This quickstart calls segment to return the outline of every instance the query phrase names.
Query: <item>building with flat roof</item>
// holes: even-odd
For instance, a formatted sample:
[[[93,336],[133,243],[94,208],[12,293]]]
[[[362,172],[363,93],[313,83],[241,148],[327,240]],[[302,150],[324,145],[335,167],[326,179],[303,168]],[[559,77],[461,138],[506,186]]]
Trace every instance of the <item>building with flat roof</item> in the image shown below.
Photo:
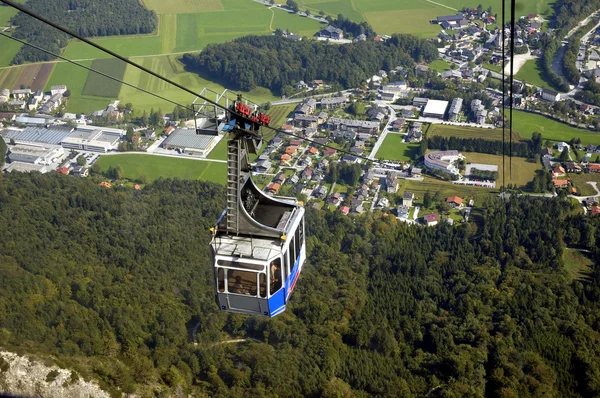
[[[444,118],[445,113],[448,106],[448,101],[434,100],[429,100],[425,106],[423,113],[423,117],[431,117],[440,119]]]
[[[65,158],[66,154],[62,147],[46,147],[34,145],[29,145],[17,144],[19,145],[10,146],[9,151],[10,151],[8,157],[11,162],[19,162],[43,165],[49,165],[60,162]]]
[[[61,142],[63,148],[101,152],[105,153],[117,148],[121,135],[96,127],[96,129],[78,129],[74,131],[68,136],[64,138]]]
[[[49,172],[53,170],[51,167],[44,165],[28,163],[18,162],[13,162],[6,165],[4,171],[9,172],[36,172],[45,173]]]
[[[207,155],[217,143],[217,136],[200,135],[196,134],[196,129],[178,128],[172,132],[170,136],[163,142],[162,146],[166,149],[173,149],[192,154],[199,154],[203,156]]]
[[[453,174],[459,174],[459,170],[453,163],[459,159],[464,158],[457,150],[450,150],[446,151],[438,151],[430,152],[425,155],[425,165],[432,169],[441,170]]]
[[[454,98],[450,106],[449,113],[448,111],[448,116],[450,121],[457,121],[460,113],[462,109],[463,99],[461,98]]]
[[[22,130],[17,130],[13,129],[0,131],[0,133],[5,139],[5,141],[12,139],[17,143],[33,143],[59,146],[63,139],[69,136],[72,132],[74,128],[66,127],[27,127]]]

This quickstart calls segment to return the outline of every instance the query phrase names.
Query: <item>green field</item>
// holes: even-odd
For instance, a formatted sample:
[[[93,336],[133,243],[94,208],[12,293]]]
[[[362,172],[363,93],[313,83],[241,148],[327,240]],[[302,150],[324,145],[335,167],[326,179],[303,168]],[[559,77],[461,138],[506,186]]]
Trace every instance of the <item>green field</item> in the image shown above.
[[[157,57],[137,59],[140,64],[182,85],[198,92],[206,87],[218,92],[222,91],[224,87],[217,83],[201,78],[197,74],[185,71],[182,64],[178,61],[176,56],[157,56]],[[127,82],[178,102],[184,105],[191,104],[195,97],[169,84],[131,66],[127,66],[124,79]],[[130,102],[138,109],[162,108],[165,112],[172,110],[174,105],[133,88],[123,85],[118,98],[126,102]],[[261,103],[276,100],[268,89],[258,88],[243,94],[254,102]]]
[[[586,182],[596,182],[600,185],[600,174],[596,173],[579,174],[573,173],[569,173],[569,177],[570,177],[573,184],[577,189],[579,196],[592,196],[597,195],[597,191],[589,184]]]
[[[67,63],[58,63],[55,67],[45,87],[44,91],[50,91],[50,87],[54,85],[61,85],[66,84],[71,93],[67,103],[66,111],[74,113],[88,113],[92,111],[103,109],[107,106],[109,101],[105,98],[97,96],[83,95],[83,91],[90,72],[85,69],[75,65]],[[80,63],[88,67],[92,65],[92,61],[83,61]]]
[[[525,158],[512,157],[512,178],[510,175],[510,157],[505,157],[504,168],[502,165],[502,156],[470,152],[461,152],[466,158],[466,162],[497,165],[498,167],[498,176],[497,187],[499,188],[502,183],[503,172],[504,174],[506,184],[516,184],[520,187],[525,187],[529,181],[533,180],[536,171],[542,168],[541,163],[533,163],[527,162]]]
[[[536,86],[550,89],[557,90],[557,88],[551,85],[551,83],[544,78],[543,70],[540,64],[541,60],[537,59],[535,60],[528,60],[515,75],[515,79],[523,81],[532,84]]]
[[[492,129],[467,127],[457,126],[451,125],[433,124],[428,131],[428,136],[441,136],[446,137],[469,138],[483,138],[489,140],[503,141],[503,140],[501,127]],[[513,140],[517,141],[521,140],[521,136],[517,132],[513,132]],[[508,131],[507,129],[505,140],[509,141]]]
[[[121,87],[121,83],[108,78],[97,73],[89,72],[81,95],[96,96],[111,98],[116,98],[119,94]],[[95,70],[97,70],[118,79],[123,79],[125,72],[126,66],[125,62],[115,58],[110,58],[106,59],[98,59],[93,62],[91,67]]]
[[[424,177],[424,181],[417,181],[401,179],[398,193],[402,194],[406,191],[414,193],[417,198],[416,202],[421,204],[425,192],[429,190],[432,195],[439,190],[442,196],[443,197],[457,195],[463,198],[468,197],[473,197],[477,195],[486,194],[498,191],[481,187],[475,187],[453,184],[450,182],[443,181],[428,177]]]
[[[213,149],[207,157],[209,159],[223,160],[227,160],[227,137],[224,137]]]
[[[406,161],[410,161],[415,159],[419,151],[420,144],[409,144],[401,142],[405,136],[398,134],[388,133],[384,141],[375,155],[375,159]]]
[[[20,49],[22,45],[20,43],[8,38],[4,37],[5,36],[0,36],[0,48],[2,49],[0,52],[0,67],[9,66],[12,60],[17,53]],[[6,7],[0,7],[1,9]]]
[[[18,67],[9,68],[0,70],[0,88],[7,88],[12,89],[17,82],[20,74],[24,67],[20,66]]]
[[[158,14],[166,14],[175,12],[180,13],[193,13],[213,11],[223,11],[223,6],[219,0],[171,0],[167,1],[161,0],[143,0],[144,5],[149,9],[154,11]]]
[[[17,9],[14,8],[3,4],[0,7],[0,27],[3,27],[8,26],[9,20],[17,13]]]
[[[161,177],[168,178],[195,179],[215,182],[224,184],[226,179],[226,163],[177,158],[161,156],[141,154],[125,154],[119,155],[101,156],[97,161],[103,172],[107,171],[109,167],[119,165],[123,166],[124,177],[133,180],[138,180],[142,175],[146,176],[149,182]]]
[[[574,128],[568,125],[545,117],[541,115],[518,111],[514,111],[513,120],[513,130],[519,132],[522,137],[529,138],[534,131],[540,132],[545,140],[564,141],[568,142],[573,138],[580,138],[583,145],[593,144],[597,146],[600,142],[600,134],[591,131]]]
[[[429,67],[435,70],[439,73],[452,69],[450,67],[450,63],[444,60],[439,59],[434,61],[429,64]]]

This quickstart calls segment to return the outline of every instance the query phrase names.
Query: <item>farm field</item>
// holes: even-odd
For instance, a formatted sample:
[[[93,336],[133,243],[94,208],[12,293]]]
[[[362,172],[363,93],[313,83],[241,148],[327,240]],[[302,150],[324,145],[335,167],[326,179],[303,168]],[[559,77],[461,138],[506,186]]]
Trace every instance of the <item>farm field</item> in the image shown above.
[[[193,13],[215,11],[220,11],[224,10],[223,6],[219,0],[204,0],[200,1],[196,0],[171,0],[167,1],[161,0],[142,0],[143,3],[148,9],[153,10],[158,14],[166,14],[175,12],[180,13]]]
[[[536,131],[541,133],[544,140],[563,141],[569,141],[573,138],[580,138],[583,145],[593,144],[598,145],[600,142],[600,133],[575,128],[568,125],[537,114],[530,113],[519,111],[514,111],[513,130],[518,132],[523,137],[531,137],[531,134]]]
[[[24,67],[22,65],[17,67],[0,70],[0,88],[7,88],[11,89],[16,83],[18,79],[20,74]]]
[[[550,82],[545,80],[543,76],[543,72],[539,62],[542,62],[538,59],[534,60],[528,60],[515,75],[515,79],[519,80],[541,87],[556,90],[556,88],[552,86]]]
[[[124,177],[133,180],[137,180],[144,174],[150,182],[160,177],[165,178],[174,178],[204,180],[224,184],[226,179],[226,163],[177,158],[153,155],[139,154],[124,154],[122,155],[109,155],[101,156],[97,161],[103,172],[107,171],[109,167],[113,166],[121,165],[124,173]]]
[[[139,63],[148,68],[193,90],[200,92],[202,88],[207,87],[218,92],[222,91],[224,87],[217,83],[203,79],[194,73],[186,72],[176,56],[157,56],[157,57],[138,59]],[[156,93],[182,104],[191,104],[194,99],[192,95],[168,84],[133,67],[127,66],[124,78],[127,82]],[[175,105],[130,87],[123,85],[119,94],[119,99],[133,104],[136,109],[161,108],[165,113],[173,109]],[[243,94],[250,99],[259,103],[276,100],[269,90],[262,88],[258,88]]]
[[[405,136],[398,134],[388,133],[384,141],[375,155],[376,159],[404,161],[409,161],[415,159],[419,150],[420,144],[409,144],[401,142]]]
[[[34,83],[37,76],[40,70],[41,70],[42,64],[33,64],[29,65],[25,65],[22,70],[17,80],[12,89],[18,89],[22,86],[27,87],[31,87]]]
[[[589,184],[586,182],[596,182],[600,185],[600,174],[596,173],[579,174],[573,173],[569,173],[569,177],[576,188],[580,196],[590,196],[597,195],[597,191]]]
[[[126,57],[137,56],[152,55],[161,53],[161,37],[157,36],[150,36],[146,36],[102,38],[100,39],[93,39],[93,42],[97,43],[114,52]],[[90,60],[102,58],[111,58],[111,56],[83,42],[74,40],[69,43],[63,55],[67,58],[74,60]]]
[[[3,36],[0,36],[0,47],[3,51],[0,51],[0,67],[9,66],[12,60],[22,46],[21,43],[15,41],[11,39],[7,38]],[[0,7],[0,10],[5,8],[7,7]]]
[[[535,171],[541,169],[542,165],[539,163],[533,163],[527,162],[525,158],[515,157],[512,158],[512,178],[509,177],[510,171],[509,169],[510,161],[509,157],[505,157],[504,168],[502,164],[502,156],[470,152],[461,152],[466,158],[466,162],[485,164],[492,164],[498,166],[498,176],[497,187],[499,188],[502,183],[502,176],[505,172],[505,180],[506,184],[516,184],[520,187],[524,187],[529,181],[532,181],[535,175]]]
[[[0,6],[0,27],[8,26],[10,18],[12,18],[18,12],[15,8],[8,6],[3,6]]]
[[[66,84],[71,93],[67,103],[66,111],[74,113],[88,113],[92,111],[106,108],[108,104],[109,100],[106,98],[95,96],[83,95],[85,84],[89,74],[88,70],[68,63],[57,63],[43,91],[50,91],[50,87],[54,85],[59,85]],[[92,66],[92,61],[84,61],[80,63],[87,66]]]
[[[51,75],[56,64],[54,63],[46,63],[41,65],[41,67],[35,79],[31,85],[31,89],[35,91],[40,90],[44,90],[46,84],[50,76]]]
[[[466,127],[450,125],[434,124],[430,128],[427,134],[429,136],[455,137],[460,138],[482,138],[487,140],[502,141],[502,129],[498,128],[490,129]],[[513,141],[519,141],[523,138],[515,131],[513,131]],[[509,142],[508,130],[507,128],[505,140]]]
[[[113,80],[94,72],[89,72],[82,91],[82,95],[106,97],[115,99],[119,94],[121,86],[121,83]],[[98,59],[93,62],[91,67],[96,70],[105,73],[118,79],[122,79],[125,73],[126,64],[121,60],[114,58],[110,58],[106,59]]]

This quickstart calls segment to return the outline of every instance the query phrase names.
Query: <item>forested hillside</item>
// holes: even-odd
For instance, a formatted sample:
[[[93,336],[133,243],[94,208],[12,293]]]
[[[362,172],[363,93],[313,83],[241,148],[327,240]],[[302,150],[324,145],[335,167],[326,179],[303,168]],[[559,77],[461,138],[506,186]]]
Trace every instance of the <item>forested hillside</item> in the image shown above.
[[[309,82],[315,79],[323,80],[329,84],[337,83],[344,88],[357,87],[378,71],[382,69],[387,70],[397,66],[412,67],[417,62],[430,62],[438,58],[437,49],[433,43],[410,35],[395,35],[385,42],[365,41],[342,45],[331,45],[317,41],[295,41],[276,36],[247,36],[226,43],[209,45],[200,54],[185,54],[183,60],[190,68],[195,69],[219,79],[224,79],[227,84],[247,91],[259,86],[266,87],[278,93],[284,92],[301,80]]]
[[[61,364],[97,378],[112,392],[147,392],[160,390],[167,396],[178,392],[217,397],[346,397],[387,396],[474,397],[595,396],[600,394],[600,337],[598,320],[600,316],[600,216],[594,219],[575,214],[569,202],[561,199],[512,199],[509,203],[493,198],[477,203],[483,210],[475,224],[426,228],[397,223],[393,217],[344,217],[337,213],[311,212],[307,213],[308,260],[287,312],[271,320],[219,313],[214,302],[208,253],[209,229],[224,205],[224,188],[199,181],[159,180],[139,191],[128,188],[104,189],[96,181],[65,176],[14,173],[0,176],[0,337],[1,344],[12,350],[55,354]],[[573,280],[563,261],[568,247],[584,250],[596,263],[588,273]],[[226,344],[220,342],[247,337],[259,340]],[[196,344],[188,336],[197,323]]]
[[[155,13],[145,8],[139,0],[106,0],[102,1],[86,0],[27,0],[25,7],[48,19],[85,37],[151,33],[157,26],[157,17]],[[54,53],[58,55],[71,37],[37,20],[20,12],[11,19],[11,23],[17,27],[13,35]],[[24,45],[11,62],[15,64],[51,60],[52,56]]]

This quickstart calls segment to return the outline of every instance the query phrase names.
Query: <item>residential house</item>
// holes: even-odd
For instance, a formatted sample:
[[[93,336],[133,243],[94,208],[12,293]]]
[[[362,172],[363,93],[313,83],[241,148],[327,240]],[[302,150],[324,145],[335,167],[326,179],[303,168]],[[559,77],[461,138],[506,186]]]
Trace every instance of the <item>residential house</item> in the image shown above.
[[[389,201],[387,198],[383,197],[379,199],[376,206],[380,208],[385,208],[389,207]]]
[[[403,205],[409,207],[413,206],[414,194],[414,193],[409,192],[405,192],[403,196]]]
[[[314,169],[310,167],[308,167],[304,169],[301,175],[301,178],[304,179],[308,180],[312,179],[312,174],[313,176]]]
[[[437,213],[431,213],[424,215],[424,217],[423,218],[427,226],[434,226],[438,224],[439,218]]]
[[[421,177],[422,173],[422,172],[421,168],[413,167],[411,171],[411,176],[414,177],[418,178]]]
[[[279,172],[273,180],[273,182],[277,183],[281,185],[283,185],[286,180],[286,176],[283,172]]]
[[[385,181],[386,185],[386,191],[389,193],[396,193],[398,189],[399,185],[398,179],[397,178],[395,174],[390,172],[391,173],[387,173]]]
[[[463,199],[457,196],[451,196],[447,198],[446,203],[450,205],[453,208],[462,208],[463,206]]]
[[[395,119],[391,126],[391,129],[394,131],[401,131],[403,128],[406,122],[405,119],[401,118],[396,118],[398,119]]]
[[[556,166],[553,170],[553,174],[552,172],[553,177],[558,177],[565,176],[566,174],[565,169],[561,166]]]
[[[363,203],[364,203],[363,199],[359,198],[353,198],[351,202],[351,208],[352,212],[358,213],[362,213],[364,212]]]
[[[298,147],[296,146],[287,146],[285,150],[285,154],[292,155],[294,155],[297,151]]]
[[[280,184],[276,183],[270,183],[266,188],[267,193],[274,195],[275,194],[278,192],[281,186]]]
[[[587,165],[587,171],[589,172],[600,173],[600,164],[591,164],[591,163]]]
[[[549,148],[543,148],[542,151],[542,156],[547,158],[551,158],[553,157],[553,153],[551,149]]]
[[[333,109],[340,108],[344,106],[347,100],[346,97],[342,96],[340,97],[336,97],[322,98],[321,101],[321,107],[324,109]]]
[[[358,158],[354,156],[349,155],[345,155],[342,157],[342,161],[348,163],[356,163],[358,162]]]
[[[419,64],[415,66],[415,70],[416,74],[425,74],[429,71],[429,67],[427,65]]]
[[[318,126],[319,122],[319,117],[314,115],[307,115],[299,113],[298,113],[294,115],[294,119],[293,122],[295,127],[311,127],[315,128]]]
[[[294,88],[299,89],[304,89],[308,88],[308,84],[307,84],[302,80],[301,80],[295,84],[294,87]]]
[[[30,89],[19,89],[17,90],[13,90],[12,95],[15,100],[27,100],[32,93]]]
[[[55,95],[58,94],[63,95],[67,90],[67,86],[65,85],[58,85],[54,86],[51,86],[51,91],[50,89],[51,95]]]
[[[75,166],[71,172],[72,175],[74,175],[82,177],[87,177],[89,173],[89,168],[88,168],[81,166]]]
[[[319,152],[317,148],[316,147],[313,147],[309,148],[307,152],[309,153],[307,154],[314,156],[319,154]]]
[[[326,197],[327,193],[327,187],[322,185],[321,185],[316,188],[313,191],[312,195],[319,199],[323,199]]]
[[[557,179],[553,179],[553,183],[555,188],[564,188],[568,187],[569,181],[571,180],[567,179],[561,180]]]
[[[56,172],[60,174],[67,175],[70,173],[70,168],[68,167],[61,167],[56,170]]]
[[[350,119],[330,118],[327,123],[329,128],[333,129],[346,130],[350,130],[357,131],[363,133],[368,133],[372,135],[379,133],[380,123],[375,121],[367,121]]]
[[[311,115],[315,112],[317,103],[315,99],[310,98],[308,99],[307,99],[303,102],[297,105],[294,111],[295,114],[298,114]]]
[[[280,159],[282,163],[286,163],[290,161],[292,157],[290,155],[286,154],[282,154]]]
[[[324,84],[323,80],[313,80],[310,84],[311,88],[316,89],[321,88],[325,85]]]
[[[330,25],[319,31],[319,37],[324,38],[330,39],[339,40],[343,39],[343,31],[340,29]]]
[[[415,123],[412,123],[408,130],[408,134],[405,138],[406,141],[412,143],[419,142],[421,141],[423,136],[422,133],[422,123],[418,122],[413,122]]]
[[[559,152],[563,152],[565,148],[569,149],[570,147],[570,145],[564,142],[559,142],[556,146]]]
[[[408,219],[410,209],[408,206],[404,205],[401,205],[397,207],[397,217],[401,219]]]
[[[292,176],[287,179],[289,180],[287,180],[289,184],[297,184],[299,180],[299,178],[297,174],[293,174]]]
[[[600,215],[600,206],[593,206],[590,211],[590,215],[592,216],[596,216]]]
[[[548,101],[555,102],[560,100],[560,93],[556,92],[556,91],[545,88],[542,88],[541,93],[541,98]]]
[[[347,206],[341,206],[340,208],[340,212],[345,215],[348,215],[349,211],[350,213],[350,208]]]
[[[255,171],[264,173],[268,172],[268,170],[272,168],[272,163],[268,160],[256,164],[255,169]]]
[[[329,203],[331,203],[333,205],[338,205],[340,202],[341,204],[341,194],[338,192],[337,192],[329,196]]]
[[[323,151],[323,156],[327,157],[336,155],[337,151],[337,150],[332,148],[328,148]]]
[[[580,173],[582,172],[582,168],[577,163],[573,162],[567,162],[565,165],[566,171],[569,173]]]

